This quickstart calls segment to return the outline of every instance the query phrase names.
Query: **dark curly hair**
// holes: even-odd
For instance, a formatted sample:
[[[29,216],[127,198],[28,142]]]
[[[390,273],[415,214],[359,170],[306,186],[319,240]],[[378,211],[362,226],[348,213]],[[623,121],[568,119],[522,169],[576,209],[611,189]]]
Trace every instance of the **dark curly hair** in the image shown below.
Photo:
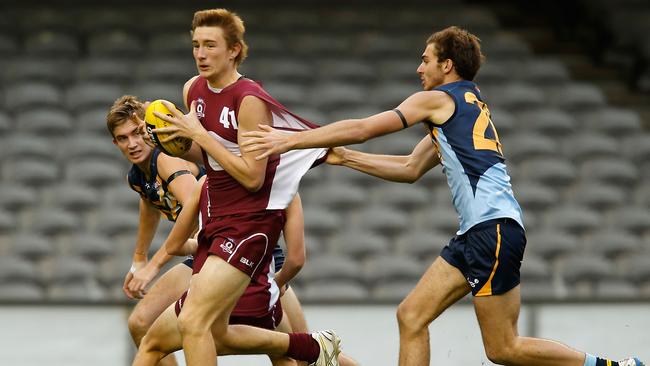
[[[461,78],[469,81],[473,80],[485,58],[481,52],[480,39],[473,34],[463,29],[456,26],[452,26],[432,34],[427,40],[427,44],[436,44],[438,62],[448,59],[452,60],[455,69],[457,73]]]

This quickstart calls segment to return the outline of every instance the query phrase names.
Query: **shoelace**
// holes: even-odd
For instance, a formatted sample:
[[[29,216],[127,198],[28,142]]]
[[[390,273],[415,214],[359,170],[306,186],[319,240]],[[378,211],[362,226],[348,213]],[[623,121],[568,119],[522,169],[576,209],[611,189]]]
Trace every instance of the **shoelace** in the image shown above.
[[[327,346],[323,340],[322,337],[319,341],[319,342],[321,346],[321,352],[324,352],[324,360],[326,365],[329,366],[333,366],[334,364],[333,360],[337,357],[337,353],[335,350],[331,355],[328,351]],[[332,343],[333,347],[334,351],[336,347],[335,348],[334,340],[332,339],[326,338]]]

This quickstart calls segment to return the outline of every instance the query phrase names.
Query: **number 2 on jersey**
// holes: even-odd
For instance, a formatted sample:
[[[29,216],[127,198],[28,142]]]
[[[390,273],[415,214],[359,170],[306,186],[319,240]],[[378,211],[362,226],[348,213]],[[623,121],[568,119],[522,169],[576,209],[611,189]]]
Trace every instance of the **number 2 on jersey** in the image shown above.
[[[235,112],[231,110],[227,107],[224,107],[220,115],[219,121],[224,127],[225,128],[230,128],[231,124],[234,129],[238,129],[237,121],[236,120],[235,116]]]
[[[467,91],[464,96],[467,103],[476,105],[481,111],[474,124],[473,131],[473,142],[475,150],[491,150],[503,155],[500,141],[499,140],[497,132],[491,120],[489,110],[484,102],[479,101],[475,94]],[[488,127],[493,131],[494,138],[485,138]]]

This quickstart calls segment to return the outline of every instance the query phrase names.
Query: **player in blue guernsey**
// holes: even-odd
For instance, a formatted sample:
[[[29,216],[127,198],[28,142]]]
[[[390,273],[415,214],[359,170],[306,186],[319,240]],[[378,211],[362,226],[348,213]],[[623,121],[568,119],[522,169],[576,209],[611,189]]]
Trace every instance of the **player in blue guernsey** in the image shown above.
[[[127,176],[128,185],[140,195],[138,232],[135,244],[131,269],[126,275],[123,289],[128,298],[141,298],[128,319],[129,330],[134,341],[138,345],[155,319],[188,288],[192,272],[192,260],[188,259],[182,263],[178,264],[162,275],[149,289],[145,290],[163,266],[172,258],[162,247],[149,260],[147,254],[162,214],[174,223],[184,203],[188,201],[197,184],[197,179],[204,174],[204,170],[195,164],[182,159],[161,154],[159,150],[146,143],[141,132],[140,126],[144,117],[144,105],[133,96],[124,96],[117,99],[107,115],[107,127],[115,144],[129,162],[133,164]],[[175,358],[171,355],[161,361],[159,365],[177,365]]]
[[[140,195],[141,199],[152,205],[163,215],[170,221],[175,222],[178,215],[182,207],[169,188],[169,185],[178,177],[187,174],[193,174],[196,180],[205,174],[204,168],[199,168],[199,172],[197,176],[190,170],[181,170],[177,171],[164,180],[158,173],[158,161],[161,150],[157,147],[153,147],[148,164],[148,174],[136,164],[133,164],[127,175],[127,180],[130,187]],[[167,157],[162,157],[161,159],[167,159]]]
[[[246,152],[261,151],[260,158],[290,150],[317,147],[332,147],[360,143],[422,122],[430,133],[417,144],[410,156],[375,155],[341,148],[333,148],[327,162],[349,167],[384,179],[401,182],[413,182],[434,166],[442,164],[460,221],[459,230],[399,307],[397,313],[400,335],[399,365],[430,365],[428,325],[446,309],[471,292],[487,356],[494,363],[506,365],[551,366],[641,366],[641,360],[630,358],[617,362],[582,353],[554,341],[518,336],[517,322],[520,309],[520,267],[526,243],[522,212],[514,196],[504,161],[502,148],[488,108],[473,80],[483,60],[478,37],[457,27],[450,27],[429,36],[418,69],[424,91],[411,95],[395,109],[362,119],[343,120],[318,129],[294,133],[281,132],[266,126],[259,126],[263,130],[245,134],[249,139],[243,145]]]

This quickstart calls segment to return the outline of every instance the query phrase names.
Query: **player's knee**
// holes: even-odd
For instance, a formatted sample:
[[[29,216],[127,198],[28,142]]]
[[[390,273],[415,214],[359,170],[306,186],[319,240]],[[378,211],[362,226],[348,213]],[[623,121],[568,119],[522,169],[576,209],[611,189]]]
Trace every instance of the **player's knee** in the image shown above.
[[[228,322],[222,322],[217,319],[213,324],[210,330],[212,334],[214,339],[224,340],[225,338],[224,344],[228,344],[228,341],[231,339],[226,338],[228,326]]]
[[[191,315],[190,312],[182,311],[178,317],[178,328],[183,338],[194,335],[200,333],[201,329],[201,324],[196,317]]]
[[[514,358],[514,354],[512,348],[507,346],[485,345],[485,352],[487,357],[492,363],[500,365],[504,365],[511,364]]]
[[[423,320],[421,315],[421,311],[415,306],[414,306],[406,299],[399,304],[397,311],[397,316],[398,324],[401,330],[409,330],[416,331],[427,326]]]
[[[139,351],[145,352],[146,353],[150,353],[159,350],[159,344],[158,339],[149,335],[145,335],[142,339],[139,348],[138,346]]]
[[[142,340],[138,349],[138,357],[145,357],[148,359],[154,359],[158,361],[162,360],[166,355],[167,353],[162,350],[162,345],[159,338],[153,337],[149,335],[145,335]],[[176,366],[175,360],[172,360],[172,364]]]
[[[134,339],[138,340],[142,338],[146,333],[151,324],[147,320],[140,312],[133,312],[128,319],[128,328],[130,333]]]
[[[490,350],[486,349],[486,355],[489,360],[493,363],[499,365],[504,365],[506,362],[506,358],[504,354],[500,351],[496,350]]]

